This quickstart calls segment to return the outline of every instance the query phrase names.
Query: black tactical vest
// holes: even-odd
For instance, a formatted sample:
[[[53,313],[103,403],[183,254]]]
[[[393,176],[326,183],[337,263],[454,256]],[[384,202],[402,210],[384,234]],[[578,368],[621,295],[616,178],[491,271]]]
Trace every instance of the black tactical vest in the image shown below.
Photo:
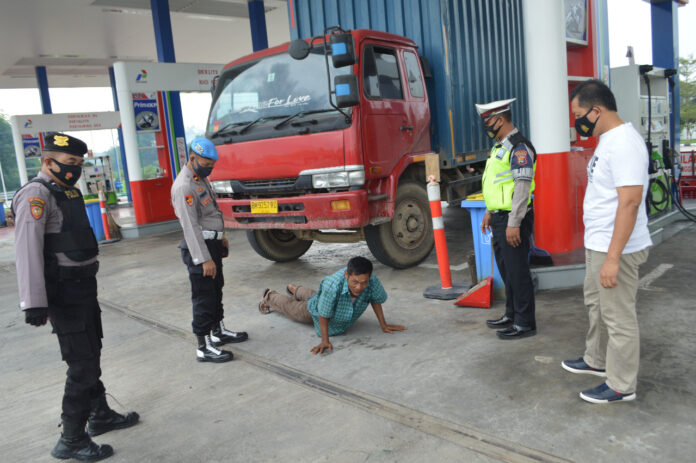
[[[90,259],[98,255],[98,244],[88,219],[83,198],[79,189],[71,187],[63,188],[52,182],[48,182],[39,178],[35,178],[30,181],[43,184],[50,191],[62,213],[63,217],[61,231],[57,233],[46,233],[44,237],[44,251],[46,268],[57,265],[56,253],[63,253],[70,259],[77,262],[82,262]]]
[[[518,132],[510,136],[508,139],[512,145],[513,148],[518,145],[523,143],[527,145],[533,151],[534,155],[534,159],[536,160],[536,151],[534,147],[531,142],[518,131]]]

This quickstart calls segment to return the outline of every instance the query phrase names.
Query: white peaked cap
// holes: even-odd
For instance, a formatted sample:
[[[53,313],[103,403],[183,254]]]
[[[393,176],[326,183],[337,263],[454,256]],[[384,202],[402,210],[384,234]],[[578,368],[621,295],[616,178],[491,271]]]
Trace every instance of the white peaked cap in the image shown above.
[[[475,104],[477,111],[482,118],[486,118],[506,111],[510,109],[510,104],[516,100],[516,97],[511,99],[500,100],[484,104]]]

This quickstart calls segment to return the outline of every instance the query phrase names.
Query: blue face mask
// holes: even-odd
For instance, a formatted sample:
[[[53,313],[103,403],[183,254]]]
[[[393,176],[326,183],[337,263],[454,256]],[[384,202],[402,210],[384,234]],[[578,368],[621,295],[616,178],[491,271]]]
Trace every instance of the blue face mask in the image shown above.
[[[208,177],[211,173],[213,169],[213,167],[208,167],[202,166],[199,164],[197,159],[194,159],[195,163],[194,169],[198,176],[202,178]]]

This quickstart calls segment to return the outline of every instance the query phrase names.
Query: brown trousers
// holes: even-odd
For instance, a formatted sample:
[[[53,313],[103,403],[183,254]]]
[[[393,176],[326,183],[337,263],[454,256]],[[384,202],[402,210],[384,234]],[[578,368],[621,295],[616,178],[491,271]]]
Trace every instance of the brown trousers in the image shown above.
[[[295,292],[294,296],[280,294],[275,291],[269,291],[264,300],[267,305],[273,310],[283,314],[289,318],[298,322],[312,324],[313,320],[307,308],[307,301],[317,292],[313,290],[302,286],[297,286]]]
[[[617,280],[618,286],[611,289],[603,288],[600,283],[600,271],[608,254],[586,249],[586,274],[584,286],[584,298],[589,317],[589,328],[586,339],[586,348],[583,358],[588,365],[600,369],[606,369],[607,377],[606,385],[618,393],[632,393],[636,390],[639,365],[639,331],[636,310],[636,302],[639,279],[639,266],[648,259],[649,250],[645,249],[634,253],[621,255]]]

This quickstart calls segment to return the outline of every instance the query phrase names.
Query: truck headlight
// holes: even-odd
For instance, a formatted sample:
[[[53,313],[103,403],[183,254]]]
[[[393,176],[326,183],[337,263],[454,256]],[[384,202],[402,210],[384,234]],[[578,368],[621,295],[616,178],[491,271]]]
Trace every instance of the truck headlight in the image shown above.
[[[365,173],[362,169],[360,170],[348,171],[349,183],[350,186],[360,186],[364,185],[365,181]]]
[[[335,173],[316,174],[312,176],[312,183],[314,188],[319,189],[329,189],[334,188],[349,187],[349,179],[348,172],[333,172]]]
[[[211,181],[211,185],[214,191],[218,194],[234,194],[233,188],[230,181]]]
[[[316,189],[325,189],[344,188],[352,186],[362,186],[365,182],[365,173],[363,165],[357,165],[353,166],[345,166],[311,170],[300,172],[301,175],[312,174],[312,186]]]

